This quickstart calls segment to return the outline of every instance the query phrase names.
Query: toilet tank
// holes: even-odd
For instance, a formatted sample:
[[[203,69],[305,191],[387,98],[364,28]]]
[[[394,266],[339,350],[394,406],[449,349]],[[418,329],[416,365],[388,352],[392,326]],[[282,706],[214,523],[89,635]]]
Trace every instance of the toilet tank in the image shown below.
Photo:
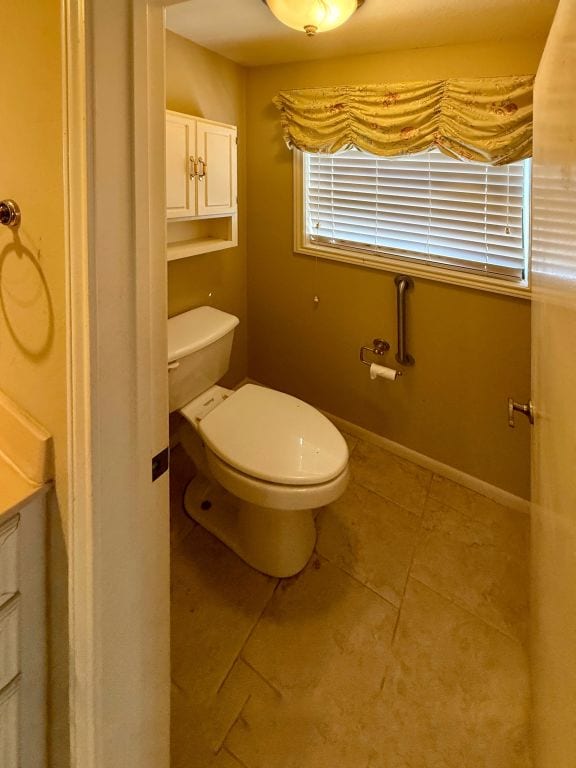
[[[209,306],[203,306],[175,316],[168,319],[169,412],[179,409],[217,383],[228,370],[234,331],[239,322],[237,317]]]

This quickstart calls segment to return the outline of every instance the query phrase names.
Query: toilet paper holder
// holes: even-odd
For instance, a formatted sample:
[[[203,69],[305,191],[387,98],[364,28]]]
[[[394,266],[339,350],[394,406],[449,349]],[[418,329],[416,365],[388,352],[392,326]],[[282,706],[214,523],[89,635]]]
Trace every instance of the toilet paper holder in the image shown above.
[[[365,354],[368,353],[381,357],[388,351],[390,350],[390,344],[386,341],[379,338],[373,339],[373,347],[362,346],[360,350],[360,362],[366,366],[370,366],[371,362],[365,359]],[[402,371],[398,371],[398,375],[402,375]]]
[[[390,350],[390,344],[386,341],[379,338],[373,339],[373,347],[362,346],[360,350],[360,360],[362,364],[370,366],[371,362],[365,359],[365,353],[370,353],[379,356],[383,356],[386,352]]]

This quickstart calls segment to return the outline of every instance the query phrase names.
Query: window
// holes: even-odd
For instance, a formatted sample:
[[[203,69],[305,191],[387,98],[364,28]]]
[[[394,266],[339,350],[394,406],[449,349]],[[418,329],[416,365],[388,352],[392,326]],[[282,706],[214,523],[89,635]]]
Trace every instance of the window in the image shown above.
[[[529,246],[529,198],[530,160],[498,167],[452,159],[437,150],[393,158],[380,157],[354,149],[331,155],[303,154],[303,187],[301,231],[303,235],[297,249],[347,261],[359,261],[369,266],[410,271],[416,274],[462,283],[499,284],[501,291],[515,293],[526,290]]]

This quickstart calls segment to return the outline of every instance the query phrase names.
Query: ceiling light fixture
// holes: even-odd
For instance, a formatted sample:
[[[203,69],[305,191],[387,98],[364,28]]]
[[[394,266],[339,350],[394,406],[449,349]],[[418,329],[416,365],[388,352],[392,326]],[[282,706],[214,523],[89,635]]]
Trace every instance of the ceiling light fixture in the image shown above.
[[[363,4],[364,0],[263,0],[275,17],[285,25],[297,30],[304,31],[310,37],[318,33],[333,29],[345,23],[359,7]]]

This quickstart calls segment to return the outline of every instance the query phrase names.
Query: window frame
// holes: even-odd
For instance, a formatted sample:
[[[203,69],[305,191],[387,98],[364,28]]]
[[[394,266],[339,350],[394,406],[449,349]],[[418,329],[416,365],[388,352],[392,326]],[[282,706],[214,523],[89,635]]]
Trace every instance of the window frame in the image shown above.
[[[512,281],[492,275],[485,275],[448,265],[444,266],[412,260],[393,253],[381,252],[377,255],[361,250],[339,246],[335,248],[326,244],[311,242],[306,233],[304,175],[304,152],[293,148],[294,243],[294,251],[297,253],[373,269],[409,275],[443,283],[450,284],[531,300],[530,276],[531,268],[531,194],[526,196],[523,212],[524,225],[528,238],[526,277],[521,281]]]

